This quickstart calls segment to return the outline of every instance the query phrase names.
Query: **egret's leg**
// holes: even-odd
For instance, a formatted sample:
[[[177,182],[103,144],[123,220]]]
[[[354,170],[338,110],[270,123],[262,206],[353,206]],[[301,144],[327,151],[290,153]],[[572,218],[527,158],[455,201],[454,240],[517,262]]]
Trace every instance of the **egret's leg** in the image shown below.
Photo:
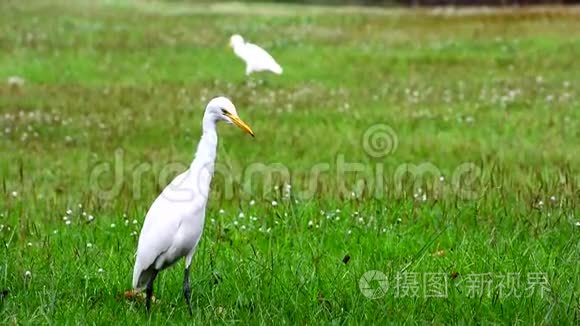
[[[153,292],[153,284],[157,275],[158,271],[154,271],[151,278],[147,284],[146,289],[146,308],[147,312],[150,312],[151,300],[152,300]]]
[[[190,270],[190,265],[185,268],[184,276],[183,291],[186,302],[189,310],[190,316],[193,316],[191,304],[191,291],[189,278]]]

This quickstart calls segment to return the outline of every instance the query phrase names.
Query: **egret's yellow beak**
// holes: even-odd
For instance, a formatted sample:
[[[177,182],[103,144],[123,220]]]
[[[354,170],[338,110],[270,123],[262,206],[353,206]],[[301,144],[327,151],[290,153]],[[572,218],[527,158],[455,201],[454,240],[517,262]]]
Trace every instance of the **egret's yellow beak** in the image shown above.
[[[237,116],[234,115],[229,113],[224,114],[236,125],[244,131],[254,137],[254,134],[251,128],[243,121]]]

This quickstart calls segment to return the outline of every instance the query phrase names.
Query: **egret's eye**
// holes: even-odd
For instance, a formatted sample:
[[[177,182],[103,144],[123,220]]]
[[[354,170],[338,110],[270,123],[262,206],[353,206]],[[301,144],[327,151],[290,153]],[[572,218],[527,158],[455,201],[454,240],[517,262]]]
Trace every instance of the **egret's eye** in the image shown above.
[[[224,109],[221,109],[222,114],[227,115],[228,111]]]

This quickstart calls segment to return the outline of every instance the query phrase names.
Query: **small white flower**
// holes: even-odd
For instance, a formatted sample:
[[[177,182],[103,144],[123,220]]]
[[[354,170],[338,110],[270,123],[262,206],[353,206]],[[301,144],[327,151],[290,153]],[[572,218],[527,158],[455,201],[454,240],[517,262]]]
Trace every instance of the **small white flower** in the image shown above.
[[[67,215],[71,215],[72,214],[72,210],[71,209],[67,209],[66,213]]]
[[[123,218],[126,218],[127,217],[126,213],[123,213]]]
[[[250,206],[254,206],[255,204],[255,200],[251,200],[249,203]]]
[[[422,201],[426,201],[427,199],[426,193],[423,193],[422,197]]]
[[[396,222],[397,220],[397,223],[401,223],[402,221],[402,219],[401,218],[397,218]]]
[[[312,220],[311,219],[308,223],[309,228],[310,227],[314,224]]]
[[[220,209],[219,212],[219,214],[224,214],[225,213],[224,209]]]
[[[580,227],[580,221],[579,221],[575,223],[576,227]]]
[[[239,222],[235,221],[232,223],[237,226],[239,224],[237,223]]]
[[[87,243],[86,246],[88,248],[92,248],[93,246],[93,244],[91,243]]]
[[[103,273],[104,271],[104,269],[103,268],[99,268],[98,271],[99,273]]]
[[[137,224],[138,222],[135,218],[132,222],[133,224]]]
[[[24,78],[23,78],[19,76],[9,76],[7,80],[8,85],[14,88],[19,88],[23,86],[25,82]]]
[[[32,275],[30,271],[28,270],[26,271],[25,272],[24,276],[27,277],[31,277]]]
[[[124,222],[125,225],[127,226],[129,224],[129,220],[126,219]]]
[[[538,206],[543,206],[544,204],[545,203],[541,200],[538,202]]]
[[[136,236],[137,235],[137,231],[132,231],[130,235],[132,236]]]
[[[350,230],[348,230],[347,233],[349,235],[353,232]]]
[[[33,245],[30,241],[29,243],[28,241],[27,246],[31,247]]]
[[[111,228],[115,228],[116,226],[115,222],[114,224],[113,222],[110,226]]]
[[[551,196],[550,199],[553,203],[554,202],[556,201],[556,197],[555,196]]]
[[[266,233],[270,233],[271,232],[271,228],[268,228],[266,231]]]
[[[57,230],[53,230],[53,234],[57,234],[59,232]]]
[[[440,176],[439,178],[440,182],[444,182],[445,179],[444,176]]]
[[[78,208],[82,208],[83,206],[83,205],[79,203],[78,206]]]
[[[216,222],[217,221],[213,218],[211,218],[211,222],[212,224]]]
[[[342,211],[340,209],[336,209],[336,213],[340,213]]]
[[[388,230],[385,228],[383,228],[382,231],[384,233]]]
[[[244,218],[245,214],[242,212],[240,212],[238,216],[238,218]]]
[[[273,205],[271,206],[277,206],[278,205],[277,201],[273,200],[271,204]]]
[[[67,221],[68,220],[68,216],[64,216],[63,219],[63,221]]]
[[[86,217],[87,215],[86,211],[85,213],[84,211],[82,214],[83,217]]]
[[[263,232],[263,228],[261,226],[258,230],[259,232]]]
[[[14,197],[17,197],[18,196],[18,192],[14,191],[10,194]]]
[[[241,227],[242,230],[245,230],[246,228],[245,224],[244,226],[243,224]]]
[[[363,223],[364,221],[365,220],[361,217],[359,217],[358,220],[359,223]]]
[[[71,223],[71,221],[70,220],[66,220],[65,224],[68,225],[72,224]]]
[[[89,220],[87,221],[91,221],[95,218],[94,217],[93,215],[88,215],[87,219]]]

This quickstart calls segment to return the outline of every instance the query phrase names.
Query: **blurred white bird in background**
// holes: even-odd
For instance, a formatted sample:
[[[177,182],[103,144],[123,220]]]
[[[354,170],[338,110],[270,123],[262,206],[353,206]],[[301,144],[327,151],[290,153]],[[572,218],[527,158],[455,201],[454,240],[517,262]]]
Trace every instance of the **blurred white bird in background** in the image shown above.
[[[236,34],[231,36],[230,41],[230,45],[233,49],[235,54],[243,60],[246,64],[246,75],[249,75],[253,72],[269,71],[276,74],[282,74],[283,70],[282,68],[269,53],[257,45],[247,42],[245,42],[241,35]]]
[[[203,119],[203,133],[194,158],[189,169],[175,178],[163,191],[153,203],[146,215],[139,239],[133,276],[133,288],[139,291],[146,287],[146,307],[149,312],[153,291],[153,284],[158,272],[170,266],[182,257],[185,257],[185,269],[183,291],[191,315],[189,273],[193,255],[202,233],[205,219],[205,211],[209,193],[209,189],[214,170],[218,137],[216,127],[217,122],[222,121],[236,125],[249,134],[254,136],[250,127],[240,119],[232,102],[224,97],[218,97],[211,100],[206,107]]]

